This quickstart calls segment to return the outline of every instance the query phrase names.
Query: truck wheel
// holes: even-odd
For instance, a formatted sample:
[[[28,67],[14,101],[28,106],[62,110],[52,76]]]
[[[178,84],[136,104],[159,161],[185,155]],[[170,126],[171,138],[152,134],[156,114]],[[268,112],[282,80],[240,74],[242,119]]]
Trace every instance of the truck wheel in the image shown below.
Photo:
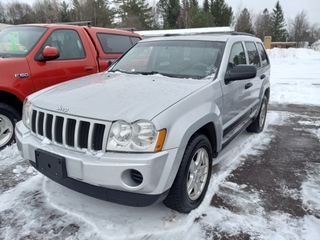
[[[256,119],[247,127],[247,131],[250,132],[259,133],[263,130],[265,123],[267,112],[267,105],[268,101],[266,96],[264,96],[262,102],[259,112],[259,113]]]
[[[20,120],[20,115],[15,109],[10,106],[3,103],[0,103],[0,150],[9,145],[13,143],[15,138],[14,134],[14,130],[16,122]]]
[[[164,201],[164,204],[168,207],[182,213],[188,213],[199,206],[203,200],[207,190],[211,175],[212,163],[212,149],[209,141],[207,137],[201,134],[199,134],[192,138],[187,146],[184,154],[176,177],[167,197]]]

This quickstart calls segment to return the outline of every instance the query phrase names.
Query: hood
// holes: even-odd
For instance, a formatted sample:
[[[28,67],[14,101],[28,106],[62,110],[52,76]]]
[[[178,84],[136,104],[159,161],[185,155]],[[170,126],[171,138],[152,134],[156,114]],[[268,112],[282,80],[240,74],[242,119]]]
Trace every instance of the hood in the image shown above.
[[[128,74],[104,72],[62,83],[44,90],[39,94],[32,95],[30,99],[36,107],[57,112],[64,112],[65,114],[92,118],[95,119],[111,121],[122,119],[131,122],[141,119],[145,119],[150,120],[169,107],[208,83],[211,80],[200,80],[171,78],[158,75],[153,75],[149,76]]]

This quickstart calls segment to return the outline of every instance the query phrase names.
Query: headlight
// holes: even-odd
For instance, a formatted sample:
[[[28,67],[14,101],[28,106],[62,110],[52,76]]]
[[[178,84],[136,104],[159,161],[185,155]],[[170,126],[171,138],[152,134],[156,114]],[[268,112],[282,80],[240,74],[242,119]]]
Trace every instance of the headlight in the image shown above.
[[[164,141],[165,135],[165,130],[157,131],[153,123],[147,120],[140,120],[136,122],[132,123],[128,123],[122,120],[120,120],[113,123],[110,130],[108,139],[107,148],[108,151],[116,151],[139,152],[152,152],[161,150]]]
[[[29,129],[30,129],[31,123],[32,108],[32,104],[29,100],[28,102],[28,98],[26,98],[23,105],[22,118],[24,125]]]

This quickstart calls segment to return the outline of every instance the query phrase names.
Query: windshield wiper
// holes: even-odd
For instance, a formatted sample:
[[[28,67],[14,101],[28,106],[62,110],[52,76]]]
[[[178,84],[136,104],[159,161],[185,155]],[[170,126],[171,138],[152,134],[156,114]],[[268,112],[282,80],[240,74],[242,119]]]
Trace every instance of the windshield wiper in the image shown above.
[[[137,74],[137,72],[129,71],[131,72],[119,69],[115,69],[117,70],[112,70],[109,72],[119,72],[129,74]]]

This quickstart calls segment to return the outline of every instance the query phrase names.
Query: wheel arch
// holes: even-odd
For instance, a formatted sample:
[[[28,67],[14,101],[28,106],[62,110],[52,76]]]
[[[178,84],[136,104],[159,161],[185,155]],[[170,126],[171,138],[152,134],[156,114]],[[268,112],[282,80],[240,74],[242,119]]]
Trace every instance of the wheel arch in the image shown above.
[[[22,109],[23,103],[17,96],[11,93],[6,91],[0,90],[0,102],[4,103],[12,107],[20,114],[22,113]]]

